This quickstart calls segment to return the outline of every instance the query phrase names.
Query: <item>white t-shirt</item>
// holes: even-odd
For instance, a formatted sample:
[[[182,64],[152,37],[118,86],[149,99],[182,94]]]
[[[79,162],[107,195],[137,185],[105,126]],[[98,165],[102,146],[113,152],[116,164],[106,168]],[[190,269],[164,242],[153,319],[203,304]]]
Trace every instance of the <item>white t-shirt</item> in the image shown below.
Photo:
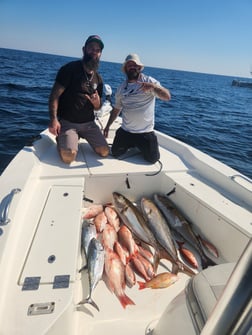
[[[155,111],[155,100],[156,98],[154,92],[144,92],[141,88],[141,84],[137,83],[129,83],[125,80],[118,88],[115,95],[115,108],[121,110],[122,122],[122,128],[126,131],[134,133],[138,133],[149,132],[153,131],[154,127]],[[147,76],[141,73],[138,82],[150,82],[160,86],[160,83],[155,79],[149,76]]]

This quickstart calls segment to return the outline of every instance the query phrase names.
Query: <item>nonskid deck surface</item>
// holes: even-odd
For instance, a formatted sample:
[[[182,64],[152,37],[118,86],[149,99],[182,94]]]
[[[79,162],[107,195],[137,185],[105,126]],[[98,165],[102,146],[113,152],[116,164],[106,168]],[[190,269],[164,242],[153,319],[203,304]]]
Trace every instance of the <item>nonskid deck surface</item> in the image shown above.
[[[82,140],[79,145],[78,155],[77,156],[76,161],[68,165],[61,162],[56,147],[56,143],[52,143],[46,152],[46,155],[41,157],[41,178],[77,177],[77,176],[92,175],[117,174],[117,173],[124,174],[136,173],[149,174],[155,174],[161,171],[174,172],[187,171],[187,167],[183,161],[176,155],[165,150],[164,148],[160,147],[160,153],[161,155],[160,160],[161,164],[158,162],[151,164],[145,161],[138,150],[133,149],[118,159],[114,158],[111,154],[107,157],[103,158],[97,155],[86,141]]]

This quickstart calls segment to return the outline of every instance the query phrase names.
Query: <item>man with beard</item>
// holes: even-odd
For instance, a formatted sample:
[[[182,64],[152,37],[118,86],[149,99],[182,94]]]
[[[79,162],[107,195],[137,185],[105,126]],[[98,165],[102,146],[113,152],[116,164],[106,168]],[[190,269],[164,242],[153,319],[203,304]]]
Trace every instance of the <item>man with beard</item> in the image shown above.
[[[98,155],[105,157],[109,154],[109,149],[105,138],[100,129],[95,122],[95,117],[94,110],[100,110],[103,90],[103,82],[101,77],[97,71],[98,70],[99,62],[104,45],[101,39],[98,35],[90,35],[86,41],[82,49],[84,57],[80,60],[73,61],[61,67],[57,74],[56,79],[50,94],[49,103],[50,122],[49,127],[49,131],[56,136],[58,150],[62,161],[68,164],[75,160],[77,154],[79,137],[85,138]]]
[[[113,156],[118,157],[125,153],[130,147],[137,147],[141,152],[145,160],[151,163],[154,163],[159,160],[160,156],[157,138],[154,132],[155,104],[155,98],[157,97],[162,100],[170,100],[171,96],[169,91],[165,88],[155,79],[142,73],[144,67],[137,54],[129,54],[126,58],[121,70],[126,74],[126,79],[118,88],[115,95],[115,104],[107,124],[104,130],[105,137],[108,137],[109,128],[121,111],[122,123],[121,127],[117,130],[115,138],[113,142],[111,151]]]

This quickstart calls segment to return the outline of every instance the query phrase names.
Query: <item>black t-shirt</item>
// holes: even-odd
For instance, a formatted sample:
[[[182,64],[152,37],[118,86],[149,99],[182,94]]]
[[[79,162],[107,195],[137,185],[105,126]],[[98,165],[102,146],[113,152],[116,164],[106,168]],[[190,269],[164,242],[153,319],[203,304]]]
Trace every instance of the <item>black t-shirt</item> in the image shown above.
[[[101,77],[96,71],[92,77],[93,78],[88,78],[87,74],[84,71],[81,60],[76,60],[78,61],[73,61],[61,67],[56,77],[56,81],[60,84],[65,87],[65,90],[61,96],[59,100],[58,113],[59,117],[74,123],[83,123],[93,121],[95,117],[94,114],[94,108],[92,104],[85,96],[85,94],[91,95],[96,89],[101,99],[102,98],[103,86],[103,82]]]

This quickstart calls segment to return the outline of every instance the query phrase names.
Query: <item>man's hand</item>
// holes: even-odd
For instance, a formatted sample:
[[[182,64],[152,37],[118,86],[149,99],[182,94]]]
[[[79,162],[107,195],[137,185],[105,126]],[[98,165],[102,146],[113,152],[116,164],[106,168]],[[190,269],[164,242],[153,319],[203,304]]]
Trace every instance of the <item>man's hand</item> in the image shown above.
[[[92,94],[91,95],[85,94],[85,96],[93,105],[95,110],[97,110],[101,107],[101,103],[99,94],[98,94],[97,90]]]
[[[53,119],[50,123],[48,129],[49,127],[49,132],[56,136],[58,136],[60,132],[61,126],[59,121],[57,120],[59,119]]]

